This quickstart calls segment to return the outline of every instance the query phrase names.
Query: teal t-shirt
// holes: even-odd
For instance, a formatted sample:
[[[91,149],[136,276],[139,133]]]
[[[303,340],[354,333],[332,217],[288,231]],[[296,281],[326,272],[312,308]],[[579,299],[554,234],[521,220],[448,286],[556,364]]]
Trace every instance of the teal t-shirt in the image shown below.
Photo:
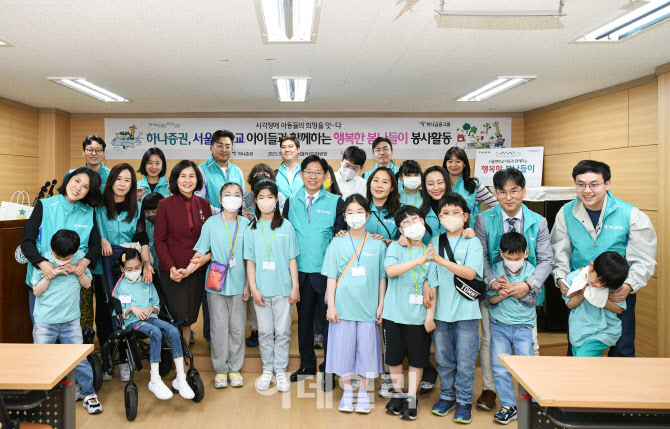
[[[123,277],[113,291],[112,295],[121,301],[121,306],[124,312],[133,305],[141,309],[149,307],[160,307],[160,301],[153,283],[146,284],[142,279],[135,283],[130,283]],[[132,311],[129,313],[128,318],[124,318],[124,325],[128,325],[139,320]],[[158,314],[152,313],[149,318],[156,318]]]
[[[58,324],[72,321],[80,317],[80,296],[82,287],[76,275],[73,273],[66,275],[62,274],[58,275],[51,280],[47,288],[41,295],[36,297],[33,315],[35,323],[44,324]],[[33,272],[30,284],[34,287],[44,278],[42,270],[36,267]],[[43,255],[48,262],[57,267],[52,252],[50,251]],[[81,251],[77,251],[72,260],[73,265],[86,255]],[[91,271],[87,267],[85,275],[92,279]]]
[[[292,282],[289,270],[289,261],[299,255],[299,251],[294,228],[288,220],[284,219],[282,225],[273,231],[271,227],[271,222],[265,222],[259,219],[255,229],[249,226],[245,232],[244,259],[253,261],[255,265],[257,288],[264,297],[282,296],[289,297],[292,287]],[[263,270],[263,261],[269,261],[274,262],[274,270]],[[268,259],[268,247],[271,251]]]
[[[578,306],[570,310],[569,319],[569,339],[571,344],[578,347],[591,340],[595,340],[601,342],[609,347],[614,346],[620,337],[622,332],[621,322],[616,313],[604,308],[597,308],[585,299],[583,299],[582,303]],[[575,277],[579,274],[580,268],[570,273],[566,278],[566,282],[570,285]],[[615,304],[626,311],[626,300]],[[567,303],[570,299],[562,295],[563,299]]]
[[[491,317],[506,325],[516,325],[520,324],[529,325],[535,325],[537,317],[535,306],[531,307],[525,306],[515,297],[509,296],[501,301],[493,308],[489,308],[489,312]],[[504,274],[510,282],[525,282],[533,273],[535,268],[527,259],[518,274],[513,275],[505,270],[504,261],[498,261],[492,268],[493,273],[497,278]],[[498,295],[498,290],[491,290],[487,292],[487,296],[494,296]]]
[[[398,238],[398,230],[393,216],[388,217],[388,212],[386,208],[383,208],[380,213],[372,203],[370,206],[371,214],[365,225],[365,230],[371,234],[378,234],[382,236],[386,239],[395,240]]]
[[[420,189],[417,189],[416,194],[407,194],[404,188],[400,188],[399,191],[400,203],[404,205],[411,205],[415,207],[420,209],[422,205],[423,201]]]
[[[193,249],[203,255],[211,250],[212,254],[212,261],[229,266],[228,258],[231,251],[231,245],[235,231],[236,226],[236,222],[224,222],[221,215],[216,215],[209,218],[204,224],[198,241]],[[229,296],[243,294],[246,283],[246,272],[244,258],[244,254],[245,234],[250,221],[241,216],[237,216],[238,230],[234,246],[234,251],[232,257],[235,266],[228,268],[223,289],[219,292],[206,288],[206,292]]]
[[[430,288],[438,287],[435,320],[446,322],[453,322],[465,320],[482,319],[478,300],[471,301],[462,296],[456,289],[454,285],[454,274],[445,268],[438,265],[436,269],[430,272],[428,280]],[[481,280],[483,271],[483,248],[478,238],[467,239],[460,237],[448,238],[457,263],[474,269],[477,275],[477,279]],[[434,249],[439,250],[439,236],[434,236],[431,241]]]
[[[337,287],[335,294],[335,307],[338,313],[338,317],[343,320],[365,322],[377,322],[376,314],[379,303],[379,280],[386,277],[384,267],[384,260],[386,252],[386,245],[380,240],[375,240],[369,235],[361,251],[359,259],[353,264]],[[358,247],[363,239],[352,239],[348,234],[342,237],[335,237],[328,247],[323,264],[322,274],[330,278],[337,280],[355,253]],[[353,275],[357,267],[364,267],[365,275],[356,276]]]
[[[383,318],[400,324],[415,325],[421,325],[425,322],[427,310],[423,304],[409,304],[409,296],[415,294],[422,295],[423,283],[427,280],[430,271],[436,269],[437,264],[430,262],[426,263],[396,277],[388,279],[388,284],[384,300]],[[410,248],[402,246],[397,242],[392,242],[388,248],[384,264],[385,268],[394,265],[407,262],[420,258],[425,252],[427,248],[424,244],[421,248]]]

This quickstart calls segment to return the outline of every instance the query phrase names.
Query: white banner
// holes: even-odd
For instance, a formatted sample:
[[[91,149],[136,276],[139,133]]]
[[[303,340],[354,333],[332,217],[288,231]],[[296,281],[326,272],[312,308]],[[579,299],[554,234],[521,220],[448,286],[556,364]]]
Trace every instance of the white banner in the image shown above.
[[[478,178],[483,185],[488,186],[493,186],[493,175],[500,170],[509,167],[513,167],[518,169],[524,174],[527,187],[541,186],[542,178],[543,156],[544,147],[519,147],[517,148],[493,149],[482,149],[476,151],[475,171],[473,175]]]
[[[301,158],[313,154],[330,159],[339,159],[347,146],[358,145],[370,156],[369,148],[375,138],[381,136],[389,138],[394,146],[394,157],[400,159],[442,159],[447,149],[455,145],[466,149],[470,157],[474,156],[476,149],[499,147],[511,147],[511,118],[404,118],[159,118],[105,118],[105,135],[108,145],[106,159],[139,159],[149,147],[160,147],[168,159],[204,159],[210,156],[211,135],[215,130],[226,129],[236,134],[233,159],[258,159],[279,158],[279,140],[282,135],[295,134],[301,142]]]

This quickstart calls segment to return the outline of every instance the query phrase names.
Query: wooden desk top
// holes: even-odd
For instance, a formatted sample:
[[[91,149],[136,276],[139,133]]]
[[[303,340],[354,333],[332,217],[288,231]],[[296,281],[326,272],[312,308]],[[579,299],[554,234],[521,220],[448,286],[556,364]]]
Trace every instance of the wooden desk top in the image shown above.
[[[634,409],[657,410],[670,410],[670,358],[606,358],[541,356],[543,357],[501,355],[500,360],[513,376],[533,397],[541,406],[573,408]]]
[[[89,344],[8,344],[0,344],[0,389],[13,390],[50,390],[93,351],[93,345]]]

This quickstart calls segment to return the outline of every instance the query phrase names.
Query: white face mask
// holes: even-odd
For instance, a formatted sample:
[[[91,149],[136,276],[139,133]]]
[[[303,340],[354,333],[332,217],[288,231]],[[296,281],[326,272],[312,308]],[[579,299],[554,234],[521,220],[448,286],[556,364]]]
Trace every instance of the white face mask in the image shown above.
[[[504,260],[504,264],[509,271],[513,273],[517,272],[522,268],[524,264],[524,260],[518,261],[509,261],[505,259]]]
[[[258,199],[256,203],[261,212],[266,214],[269,213],[273,212],[277,203],[276,199],[272,198],[264,198],[266,199],[259,200]]]
[[[363,227],[365,225],[366,221],[366,215],[363,213],[359,213],[355,214],[350,214],[346,215],[346,221],[348,225],[351,229],[359,229]]]
[[[420,240],[424,237],[426,230],[425,226],[422,222],[418,222],[407,227],[403,228],[403,233],[408,239],[413,240]]]
[[[449,232],[454,232],[458,231],[463,228],[464,224],[464,220],[462,216],[447,216],[440,220],[441,225],[445,227]]]
[[[126,272],[124,273],[124,277],[131,283],[137,283],[140,279],[142,273],[141,269],[137,271],[131,272]]]
[[[221,204],[223,208],[227,211],[232,212],[237,212],[242,205],[243,201],[241,197],[231,196],[221,197]]]
[[[72,259],[66,260],[61,260],[54,257],[54,262],[58,265],[56,266],[60,267],[64,266],[68,264],[72,261]]]
[[[421,184],[421,178],[419,177],[404,177],[403,180],[403,185],[406,189],[411,190],[416,190]]]
[[[340,168],[340,173],[345,180],[348,181],[352,180],[353,178],[357,176],[356,172],[350,169],[343,167]]]

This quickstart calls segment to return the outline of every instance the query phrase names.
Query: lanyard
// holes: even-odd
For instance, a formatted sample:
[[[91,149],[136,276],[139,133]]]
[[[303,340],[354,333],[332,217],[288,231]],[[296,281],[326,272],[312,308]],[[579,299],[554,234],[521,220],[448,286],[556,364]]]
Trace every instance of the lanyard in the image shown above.
[[[360,266],[360,257],[366,241],[369,235],[368,236],[367,232],[363,240],[363,244],[361,247],[361,251],[357,256],[357,266]],[[356,247],[354,244],[350,234],[349,235],[352,246],[354,248],[355,256],[356,254]]]
[[[271,238],[270,245],[268,246],[265,234],[264,235],[264,230],[262,226],[262,221],[260,218],[258,219],[260,226],[260,228],[262,232],[264,239],[266,248],[268,252],[268,261],[270,261],[271,247],[273,242],[274,234],[274,230],[273,230]]]
[[[462,237],[462,234],[458,239],[452,250],[452,252],[455,256],[455,252],[458,245]],[[448,236],[447,239],[448,241]]]
[[[230,245],[231,249],[231,259],[234,255],[234,253],[238,242],[235,239],[235,243],[233,247],[233,242],[230,233],[229,228],[225,219],[222,213],[222,219],[227,231]],[[236,231],[237,229],[237,224],[238,220],[236,218]]]
[[[415,196],[414,203],[411,205],[416,207],[416,203],[418,199],[418,193],[419,195],[418,189],[416,193],[415,192]],[[403,192],[405,196],[405,200],[408,201],[407,193],[406,192],[404,186],[403,188]]]
[[[415,266],[412,270],[415,287],[415,295],[418,295],[418,284],[416,275],[415,270]],[[411,243],[409,246],[410,261],[413,260],[411,249]],[[422,264],[421,269],[419,275],[419,279],[420,279],[424,268],[424,264]],[[422,244],[422,254],[425,253],[425,245]]]

